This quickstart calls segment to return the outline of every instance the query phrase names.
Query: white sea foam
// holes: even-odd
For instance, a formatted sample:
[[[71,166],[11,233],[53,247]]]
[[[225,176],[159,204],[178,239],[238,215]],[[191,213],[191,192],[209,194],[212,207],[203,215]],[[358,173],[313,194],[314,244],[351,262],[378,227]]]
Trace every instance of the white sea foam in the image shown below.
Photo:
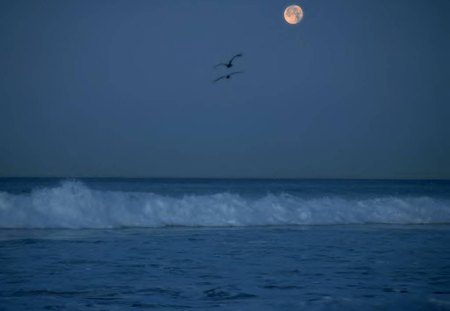
[[[81,182],[63,182],[60,187],[35,190],[30,193],[17,195],[4,192],[0,193],[0,228],[106,228],[184,226],[245,226],[290,225],[357,224],[375,223],[386,224],[415,224],[450,223],[450,200],[427,197],[376,197],[368,199],[351,199],[343,197],[303,198],[286,194],[282,195],[267,195],[258,199],[245,198],[237,194],[227,193],[219,193],[211,195],[186,195],[182,197],[172,197],[149,193],[139,193],[91,190]]]

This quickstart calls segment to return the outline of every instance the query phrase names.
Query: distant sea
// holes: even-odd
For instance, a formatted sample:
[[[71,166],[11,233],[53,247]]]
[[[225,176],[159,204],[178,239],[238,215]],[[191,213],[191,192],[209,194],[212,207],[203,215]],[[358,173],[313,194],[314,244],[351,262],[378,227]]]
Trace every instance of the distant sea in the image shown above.
[[[0,310],[176,310],[181,309],[210,310],[450,310],[450,181],[306,180],[116,179],[32,179],[2,178],[0,182]]]

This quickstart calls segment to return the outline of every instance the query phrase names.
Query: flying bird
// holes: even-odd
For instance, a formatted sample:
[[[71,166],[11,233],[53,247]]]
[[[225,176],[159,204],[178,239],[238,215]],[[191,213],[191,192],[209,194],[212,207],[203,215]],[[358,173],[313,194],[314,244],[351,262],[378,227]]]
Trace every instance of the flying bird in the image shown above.
[[[237,54],[230,59],[228,63],[220,63],[213,67],[216,68],[222,66],[226,66],[224,67],[229,68],[233,67],[233,62],[235,58],[242,57],[243,55],[244,54],[241,53]]]
[[[215,83],[219,81],[219,80],[226,79],[230,79],[232,75],[233,76],[234,75],[243,73],[243,71],[236,71],[238,72],[233,72],[229,74],[225,75],[222,76],[213,81]]]

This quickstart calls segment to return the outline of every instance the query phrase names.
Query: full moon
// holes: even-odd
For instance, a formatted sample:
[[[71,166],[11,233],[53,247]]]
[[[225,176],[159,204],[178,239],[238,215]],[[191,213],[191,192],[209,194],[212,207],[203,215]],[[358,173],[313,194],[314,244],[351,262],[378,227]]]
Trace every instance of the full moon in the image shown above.
[[[297,24],[302,20],[303,16],[303,11],[301,7],[297,5],[291,5],[287,7],[284,12],[284,17],[287,23],[292,24]]]

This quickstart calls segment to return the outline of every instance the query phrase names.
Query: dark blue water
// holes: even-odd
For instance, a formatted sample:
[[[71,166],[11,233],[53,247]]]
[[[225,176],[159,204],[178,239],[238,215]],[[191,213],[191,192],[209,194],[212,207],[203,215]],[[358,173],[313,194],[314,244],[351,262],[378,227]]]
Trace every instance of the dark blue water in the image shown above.
[[[389,195],[416,196],[436,196],[450,198],[450,181],[442,180],[427,180],[423,181],[415,180],[404,181],[388,180],[325,180],[247,179],[158,179],[96,178],[66,179],[58,178],[0,178],[0,191],[5,191],[11,193],[26,193],[39,188],[59,187],[62,182],[73,181],[80,181],[91,189],[108,191],[143,192],[152,192],[168,196],[191,194],[200,194],[205,195],[225,192],[246,195],[262,195],[270,193],[278,194],[283,193],[312,197],[318,197],[338,195],[357,196]]]
[[[142,310],[150,309],[173,310],[177,309],[224,310],[377,310],[382,309],[445,310],[450,308],[450,182],[338,181],[281,181],[93,180],[73,181],[16,179],[0,181],[0,310]]]

